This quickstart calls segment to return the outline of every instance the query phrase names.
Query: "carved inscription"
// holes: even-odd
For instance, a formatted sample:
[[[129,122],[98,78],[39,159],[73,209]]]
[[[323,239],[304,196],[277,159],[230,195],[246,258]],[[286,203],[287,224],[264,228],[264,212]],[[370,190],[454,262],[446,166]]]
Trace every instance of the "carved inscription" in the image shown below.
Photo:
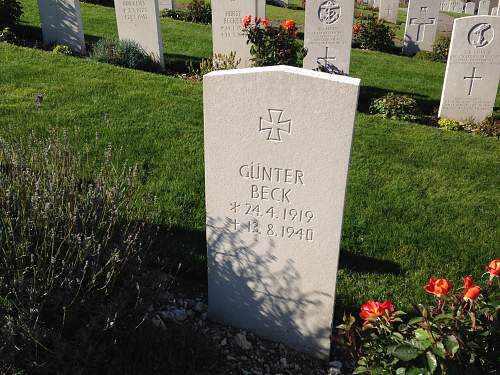
[[[291,128],[292,120],[284,120],[283,116],[284,112],[283,110],[273,109],[268,109],[269,121],[261,117],[260,120],[259,132],[264,132],[267,136],[267,141],[282,142],[282,134],[285,133],[289,135],[291,134]]]
[[[312,225],[315,219],[315,214],[309,209],[294,206],[294,189],[298,189],[305,185],[305,172],[299,169],[268,166],[257,162],[241,164],[237,171],[237,177],[249,182],[247,199],[243,201],[231,201],[228,205],[228,215],[226,219],[226,230],[234,232],[242,231],[272,238],[303,241],[310,242],[314,241],[315,233]]]
[[[145,0],[127,0],[123,2],[122,16],[124,20],[129,22],[142,21],[148,21],[148,9],[146,5]]]
[[[318,11],[318,17],[321,22],[327,25],[333,24],[340,18],[341,12],[341,8],[336,0],[327,0],[320,4]]]
[[[222,38],[237,38],[242,37],[243,33],[242,32],[242,25],[243,17],[240,10],[226,10],[224,13],[224,21],[222,26],[220,26],[220,34]]]

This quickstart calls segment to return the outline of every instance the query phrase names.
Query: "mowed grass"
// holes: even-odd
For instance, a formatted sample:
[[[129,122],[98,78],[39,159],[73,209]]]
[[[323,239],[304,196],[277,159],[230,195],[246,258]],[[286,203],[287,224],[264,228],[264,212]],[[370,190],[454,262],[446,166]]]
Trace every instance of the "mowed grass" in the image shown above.
[[[500,233],[499,224],[500,147],[497,139],[444,131],[423,125],[386,120],[367,114],[369,101],[390,91],[413,95],[427,112],[438,106],[445,65],[390,54],[353,50],[351,75],[363,79],[350,171],[337,295],[339,314],[345,308],[354,310],[366,299],[393,299],[398,307],[407,309],[424,295],[422,286],[430,276],[449,277],[459,286],[461,277],[471,274],[478,276],[484,272],[484,265],[499,254]],[[0,44],[0,134],[6,138],[23,139],[31,132],[45,134],[52,128],[72,130],[75,149],[88,149],[99,156],[110,142],[116,150],[116,162],[137,163],[141,168],[145,194],[154,194],[158,200],[160,232],[156,248],[165,257],[181,258],[191,277],[204,281],[205,273],[202,85],[198,82],[129,70],[75,58]],[[209,27],[167,20],[162,20],[165,46],[171,46],[167,52],[197,58],[210,54],[210,34],[207,40],[201,30]],[[97,37],[112,34],[113,9],[82,4],[86,31]],[[26,19],[35,26],[35,9],[26,9],[35,2],[25,0]],[[34,98],[35,93],[45,93],[41,110],[36,109]],[[178,30],[178,39],[172,39],[167,30]]]

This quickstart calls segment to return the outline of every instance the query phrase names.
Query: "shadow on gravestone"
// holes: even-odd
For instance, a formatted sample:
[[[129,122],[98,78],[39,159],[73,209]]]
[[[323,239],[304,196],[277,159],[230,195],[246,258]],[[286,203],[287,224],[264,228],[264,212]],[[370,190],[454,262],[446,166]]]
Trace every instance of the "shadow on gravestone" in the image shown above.
[[[300,327],[297,323],[305,322],[315,318],[306,315],[306,310],[311,311],[311,306],[318,308],[322,307],[321,297],[334,298],[326,293],[313,291],[306,294],[302,294],[300,286],[302,280],[291,259],[279,270],[272,269],[277,257],[273,254],[276,244],[275,240],[269,239],[267,251],[258,253],[252,249],[260,242],[256,239],[250,243],[239,236],[244,231],[232,232],[225,229],[226,225],[223,219],[207,217],[207,227],[213,228],[210,236],[207,240],[210,245],[212,257],[208,259],[209,278],[223,283],[212,286],[217,289],[217,293],[209,294],[212,298],[209,302],[209,314],[212,319],[224,321],[235,326],[241,326],[242,321],[249,322],[245,328],[271,340],[292,343],[295,348],[314,348],[318,347],[317,338],[330,336],[330,329],[323,329],[319,332],[311,332],[303,333],[305,324]],[[234,321],[228,321],[228,317],[225,313],[224,318],[220,319],[218,313],[221,309],[215,295],[224,295],[223,301],[231,305]],[[232,248],[232,253],[228,254],[223,248]]]

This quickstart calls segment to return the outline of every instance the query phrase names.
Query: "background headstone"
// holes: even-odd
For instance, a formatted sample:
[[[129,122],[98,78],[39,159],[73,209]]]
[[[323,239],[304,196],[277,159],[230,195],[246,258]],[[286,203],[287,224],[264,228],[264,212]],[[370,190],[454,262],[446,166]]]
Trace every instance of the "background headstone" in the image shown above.
[[[432,51],[437,29],[439,13],[439,4],[434,0],[410,0],[407,13],[404,41],[403,53],[409,55],[413,55],[420,50]]]
[[[236,52],[237,57],[241,59],[240,67],[251,67],[251,62],[250,45],[247,44],[247,38],[242,31],[242,22],[244,17],[248,15],[265,18],[265,0],[217,0],[212,3],[212,23],[213,45],[213,54],[219,54],[228,55],[232,52]]]
[[[161,11],[165,9],[171,10],[175,10],[175,0],[158,0],[159,6],[159,10]]]
[[[304,41],[304,46],[307,48],[308,52],[304,60],[304,68],[309,69],[348,74],[350,62],[352,35],[352,29],[354,10],[354,2],[351,0],[307,0],[306,5]]]
[[[490,9],[490,0],[481,0],[479,4],[478,13],[478,15],[489,15]]]
[[[476,4],[473,2],[469,2],[465,4],[465,14],[473,15],[475,14]]]
[[[500,17],[488,16],[472,16],[455,19],[442,94],[439,112],[439,117],[447,118],[464,121],[471,117],[476,121],[481,121],[492,113],[493,108],[496,97],[500,75],[500,21]]]
[[[86,50],[79,0],[38,0],[39,11],[44,44],[59,44],[67,46],[75,52],[79,54],[85,54]]]
[[[119,38],[122,39],[132,40],[139,44],[145,51],[158,61],[162,68],[165,67],[163,51],[163,43],[160,22],[158,1],[138,0],[131,1],[129,0],[114,0],[117,22]]]
[[[397,21],[398,12],[399,8],[399,0],[380,0],[379,15],[379,19],[381,19],[391,23],[396,23]]]
[[[379,8],[380,6],[380,4],[381,0],[374,0],[373,3],[374,8]]]
[[[448,11],[449,5],[450,0],[442,0],[440,6],[441,4],[440,9],[442,11]]]
[[[214,72],[204,76],[205,168],[208,260],[208,314],[210,319],[251,331],[260,336],[283,343],[298,350],[312,353],[326,359],[330,350],[330,339],[345,192],[360,80],[286,66],[269,67]]]
[[[491,16],[496,16],[498,13],[498,7],[493,7],[495,8],[492,8],[491,12]]]
[[[449,4],[449,8],[448,10],[449,12],[458,13],[463,13],[465,5],[465,2],[462,0],[451,0]]]

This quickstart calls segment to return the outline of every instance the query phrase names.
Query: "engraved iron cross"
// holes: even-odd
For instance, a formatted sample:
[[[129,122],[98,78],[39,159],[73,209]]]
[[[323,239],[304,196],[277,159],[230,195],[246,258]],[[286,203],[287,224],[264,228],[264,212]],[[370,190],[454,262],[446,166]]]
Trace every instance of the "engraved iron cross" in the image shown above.
[[[273,141],[282,142],[281,135],[282,132],[289,134],[291,134],[291,120],[282,121],[284,110],[268,109],[269,117],[270,121],[264,119],[260,116],[260,123],[259,132],[268,132],[267,139],[269,141]]]

